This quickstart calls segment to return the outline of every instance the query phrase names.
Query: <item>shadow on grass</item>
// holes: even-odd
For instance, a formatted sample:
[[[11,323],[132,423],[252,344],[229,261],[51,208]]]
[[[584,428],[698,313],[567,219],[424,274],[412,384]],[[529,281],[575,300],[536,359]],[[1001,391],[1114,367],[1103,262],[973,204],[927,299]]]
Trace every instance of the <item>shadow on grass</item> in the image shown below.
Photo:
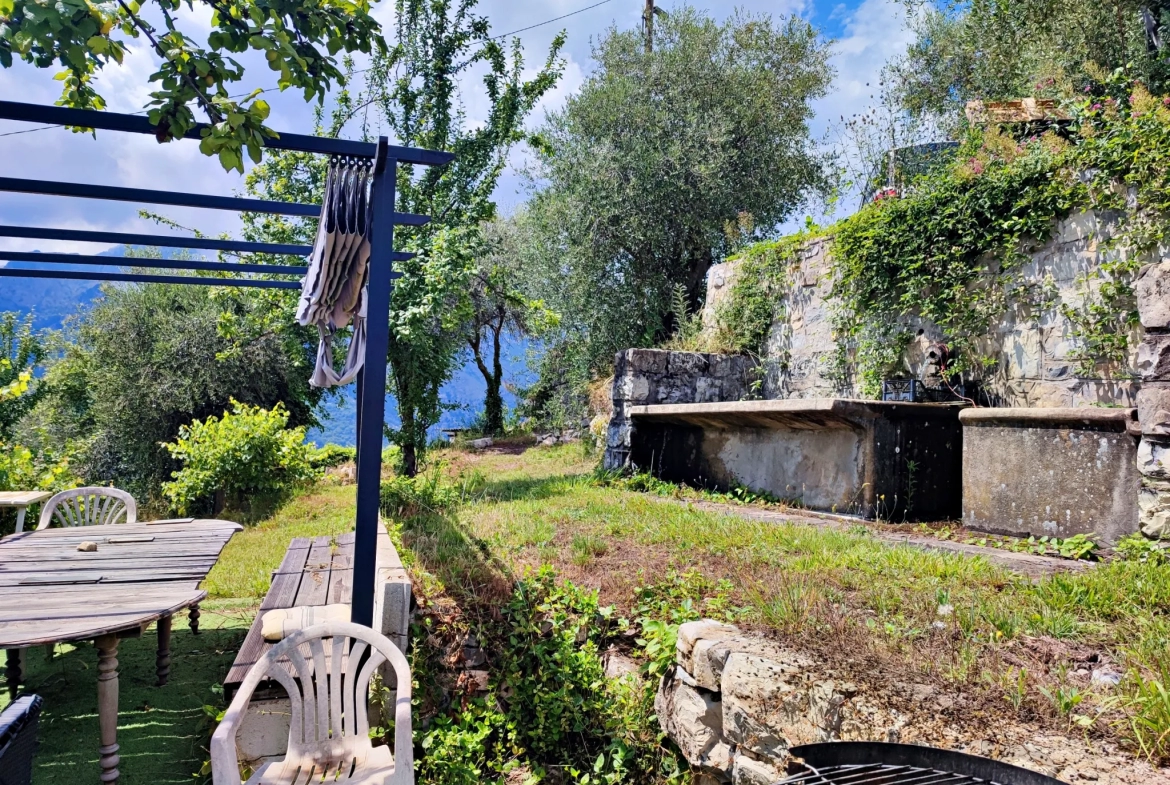
[[[536,478],[521,478],[505,480],[490,480],[483,486],[482,493],[485,498],[497,502],[547,499],[564,495],[590,483],[590,474],[567,474]]]
[[[493,555],[487,543],[473,535],[452,515],[437,513],[421,513],[406,518],[403,523],[404,542],[424,569],[438,578],[459,603],[468,605],[467,610],[474,606],[503,600],[511,595],[513,579],[506,565]]]
[[[177,616],[172,637],[171,675],[166,687],[155,687],[156,638],[153,629],[140,638],[121,640],[119,647],[119,720],[118,735],[121,783],[190,783],[208,756],[205,749],[209,727],[202,706],[219,702],[211,687],[221,683],[242,641],[245,629],[207,629],[197,636],[191,635],[184,617]],[[26,651],[24,691],[42,696],[44,703],[33,780],[34,785],[59,785],[97,781],[99,776],[96,668],[97,652],[90,643],[81,643],[74,648],[59,646],[57,656],[50,662],[42,646]]]

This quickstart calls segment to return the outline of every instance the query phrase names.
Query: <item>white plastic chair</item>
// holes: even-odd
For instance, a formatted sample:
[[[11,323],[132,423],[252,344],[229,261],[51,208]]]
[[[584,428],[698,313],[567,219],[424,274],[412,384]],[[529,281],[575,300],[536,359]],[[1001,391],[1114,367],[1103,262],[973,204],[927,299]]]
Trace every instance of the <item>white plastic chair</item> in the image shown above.
[[[271,648],[250,670],[212,738],[210,750],[214,785],[241,785],[236,736],[254,691],[268,677],[283,685],[291,701],[291,725],[286,758],[263,765],[247,780],[247,785],[299,785],[312,782],[343,783],[347,785],[414,785],[411,719],[411,677],[406,658],[388,638],[364,626],[346,622],[332,622],[313,626],[293,634]],[[367,696],[370,680],[377,667],[388,661],[395,671],[397,683],[393,756],[388,747],[373,747],[369,737]],[[277,662],[286,657],[297,674],[295,678]],[[331,639],[330,651],[326,653],[325,639]],[[300,650],[307,645],[308,659]]]
[[[38,532],[49,527],[54,518],[64,527],[112,524],[117,523],[135,523],[137,519],[137,503],[129,493],[113,487],[83,487],[57,493],[43,505],[37,528]]]

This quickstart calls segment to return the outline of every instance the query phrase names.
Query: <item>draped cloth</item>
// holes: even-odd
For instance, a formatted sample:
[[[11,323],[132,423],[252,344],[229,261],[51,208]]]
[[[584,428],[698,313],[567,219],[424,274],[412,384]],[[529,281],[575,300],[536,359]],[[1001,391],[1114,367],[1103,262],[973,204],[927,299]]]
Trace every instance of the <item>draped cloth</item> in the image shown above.
[[[302,326],[316,325],[320,338],[315,368],[310,381],[312,386],[323,388],[347,384],[354,379],[364,363],[366,340],[366,315],[368,266],[370,254],[370,198],[371,164],[369,160],[334,157],[330,163],[317,234],[309,260],[297,312],[297,320]],[[337,332],[352,323],[353,331],[346,360],[341,370],[335,370],[332,343]]]

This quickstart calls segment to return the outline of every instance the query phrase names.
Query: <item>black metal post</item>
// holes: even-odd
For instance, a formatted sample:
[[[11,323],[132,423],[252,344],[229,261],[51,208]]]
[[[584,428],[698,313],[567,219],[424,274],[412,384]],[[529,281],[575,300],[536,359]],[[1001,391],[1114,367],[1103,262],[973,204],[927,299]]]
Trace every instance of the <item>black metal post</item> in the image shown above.
[[[388,158],[388,140],[384,137],[379,139],[372,190],[371,251],[369,265],[365,360],[357,405],[359,429],[357,436],[357,496],[351,621],[372,628],[375,593],[381,461],[385,407],[387,354],[389,339],[389,310],[392,279],[392,262],[395,216],[396,160]]]

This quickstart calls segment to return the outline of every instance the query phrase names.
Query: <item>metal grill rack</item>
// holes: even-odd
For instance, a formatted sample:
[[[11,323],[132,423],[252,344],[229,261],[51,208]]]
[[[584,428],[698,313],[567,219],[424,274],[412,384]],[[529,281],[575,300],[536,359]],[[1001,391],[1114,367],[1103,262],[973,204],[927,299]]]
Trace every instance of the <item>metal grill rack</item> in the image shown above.
[[[776,785],[1064,785],[1059,780],[1025,769],[978,756],[923,746],[869,742],[839,742],[793,747],[790,752],[805,769]]]

